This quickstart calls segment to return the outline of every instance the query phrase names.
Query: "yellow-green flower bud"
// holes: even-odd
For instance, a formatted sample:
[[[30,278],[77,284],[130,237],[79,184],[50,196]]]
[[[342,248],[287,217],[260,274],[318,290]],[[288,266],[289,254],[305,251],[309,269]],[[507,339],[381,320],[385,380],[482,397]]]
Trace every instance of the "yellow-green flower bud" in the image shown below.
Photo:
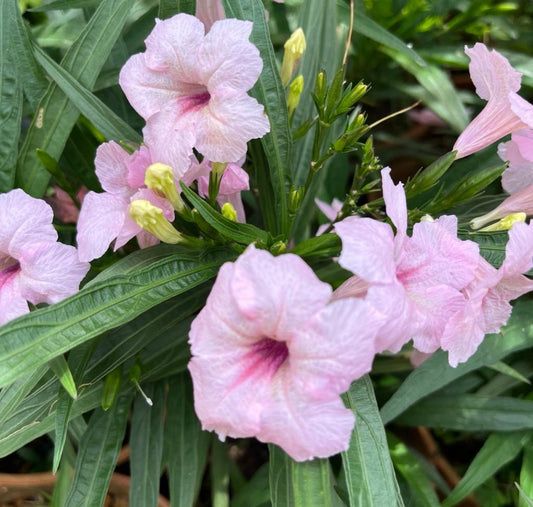
[[[166,198],[173,206],[175,210],[179,213],[183,211],[185,206],[183,201],[176,187],[172,168],[166,164],[158,163],[153,163],[147,169],[145,175],[145,183],[147,187],[155,191]]]
[[[480,232],[489,232],[510,230],[516,222],[525,222],[527,215],[523,212],[510,214],[496,222],[484,228],[480,229]]]
[[[302,29],[298,27],[293,33],[284,45],[284,53],[281,70],[281,79],[283,87],[287,87],[295,72],[300,60],[306,49],[306,42],[304,33]]]
[[[235,209],[232,205],[231,203],[227,202],[225,203],[224,203],[221,209],[221,213],[225,218],[234,222],[237,222],[237,213]]]
[[[175,244],[183,242],[183,237],[164,216],[162,209],[151,204],[148,200],[139,199],[131,202],[129,208],[129,213],[132,219],[142,227],[160,240],[165,243]]]
[[[304,86],[304,79],[302,75],[300,75],[293,80],[289,87],[289,91],[287,99],[287,104],[289,116],[291,119],[299,103],[301,94],[302,94]]]

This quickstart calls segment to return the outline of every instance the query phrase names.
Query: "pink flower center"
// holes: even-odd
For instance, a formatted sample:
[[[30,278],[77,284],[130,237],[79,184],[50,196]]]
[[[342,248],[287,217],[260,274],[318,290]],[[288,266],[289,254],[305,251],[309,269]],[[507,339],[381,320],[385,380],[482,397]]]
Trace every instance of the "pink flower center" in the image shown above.
[[[211,97],[208,91],[205,88],[197,93],[195,93],[179,97],[178,101],[181,107],[181,114],[192,112],[196,111],[202,108],[209,103]]]
[[[242,381],[252,376],[261,377],[266,376],[271,379],[285,362],[289,355],[289,351],[285,342],[267,338],[263,338],[252,345],[249,352],[244,357],[244,368],[240,376],[238,381]]]
[[[11,278],[19,271],[20,267],[19,263],[15,262],[15,263],[5,268],[1,271],[0,272],[0,289],[1,289],[7,281]]]

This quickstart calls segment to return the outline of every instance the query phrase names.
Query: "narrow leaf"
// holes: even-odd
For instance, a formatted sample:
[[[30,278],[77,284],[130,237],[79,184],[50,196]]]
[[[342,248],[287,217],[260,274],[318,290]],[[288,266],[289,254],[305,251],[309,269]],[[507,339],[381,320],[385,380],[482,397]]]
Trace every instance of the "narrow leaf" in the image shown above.
[[[530,440],[525,448],[524,453],[520,475],[520,483],[521,491],[526,498],[533,499],[533,441]],[[520,495],[519,507],[529,507],[527,500]]]
[[[360,379],[354,382],[344,397],[346,404],[354,413],[356,420],[350,443],[349,449],[342,453],[342,457],[351,507],[358,506],[363,507],[368,506],[380,507],[386,505],[394,506],[403,505],[392,462],[389,453],[385,432],[380,417],[370,377],[366,375]]]
[[[111,476],[115,467],[117,458],[124,436],[132,396],[131,393],[122,396],[110,410],[106,412],[98,408],[91,417],[87,430],[80,444],[71,487],[67,498],[64,507],[83,507],[103,505]]]
[[[219,267],[223,262],[234,258],[235,253],[218,249],[209,253],[177,248],[178,253],[127,274],[117,276],[86,288],[62,302],[25,315],[6,324],[0,329],[0,386],[7,385],[20,376],[26,374],[64,352],[106,331],[129,321],[159,303],[200,285],[216,276]]]
[[[38,197],[43,194],[49,181],[49,175],[39,162],[34,151],[38,148],[44,150],[54,158],[59,159],[71,131],[79,116],[79,111],[58,86],[53,82],[41,100],[19,155],[16,184],[30,194]],[[103,0],[76,41],[67,52],[61,63],[62,67],[87,89],[91,89],[101,69],[108,57],[127,19],[127,14],[134,4],[129,0]]]
[[[35,56],[37,60],[50,77],[59,87],[72,102],[81,113],[109,140],[114,140],[118,142],[122,140],[128,140],[138,143],[142,142],[141,136],[99,99],[77,81],[70,74],[57,64],[43,51],[38,46],[34,46]]]
[[[157,505],[159,493],[159,485],[161,461],[163,450],[163,438],[165,399],[165,382],[159,382],[143,385],[143,389],[148,397],[152,400],[154,406],[149,406],[143,397],[137,394],[134,402],[131,426],[130,446],[131,452],[130,466],[131,476],[131,485],[129,495],[129,506],[134,507],[141,507]]]
[[[259,50],[263,63],[263,69],[258,81],[251,91],[251,95],[255,97],[265,107],[265,111],[270,121],[270,133],[266,134],[261,140],[264,149],[267,154],[270,172],[270,180],[274,196],[273,204],[277,218],[277,228],[270,232],[274,235],[282,233],[288,233],[288,209],[286,180],[288,176],[288,172],[292,139],[289,129],[286,101],[268,28],[265,18],[265,10],[261,0],[222,0],[227,17],[249,20],[253,22],[251,40]]]
[[[167,401],[167,418],[165,428],[165,446],[168,462],[170,499],[172,506],[181,507],[192,507],[195,503],[199,490],[206,462],[208,446],[211,438],[210,434],[201,430],[201,425],[194,411],[192,389],[192,384],[189,374],[186,372],[170,379]]]
[[[49,365],[52,370],[70,396],[74,399],[78,398],[77,397],[77,392],[75,383],[71,372],[65,359],[62,355],[58,355],[60,356],[55,357],[49,361]]]
[[[483,446],[471,463],[467,471],[460,482],[442,504],[443,507],[450,507],[458,503],[465,498],[479,486],[492,477],[505,465],[514,459],[529,440],[532,432],[524,431],[507,433],[494,433],[488,437]]]
[[[211,494],[213,507],[229,507],[229,465],[228,450],[226,444],[218,439],[217,435],[212,434],[211,461],[210,469],[211,475]]]

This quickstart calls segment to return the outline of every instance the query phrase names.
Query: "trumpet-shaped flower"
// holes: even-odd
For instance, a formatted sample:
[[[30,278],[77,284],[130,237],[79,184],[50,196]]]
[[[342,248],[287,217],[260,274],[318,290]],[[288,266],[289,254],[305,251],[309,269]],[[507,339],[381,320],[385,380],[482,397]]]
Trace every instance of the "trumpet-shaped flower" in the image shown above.
[[[461,291],[473,279],[479,258],[479,250],[475,243],[457,239],[457,217],[444,216],[434,221],[415,224],[412,237],[407,236],[407,212],[405,194],[401,185],[395,186],[390,177],[390,168],[382,169],[383,191],[387,214],[396,228],[396,235],[390,225],[368,218],[348,217],[334,226],[342,241],[342,249],[339,261],[342,267],[354,273],[356,277],[342,286],[336,297],[349,296],[363,297],[389,318],[377,335],[376,348],[378,352],[385,350],[398,351],[411,337],[417,350],[428,353],[433,352],[439,347],[441,335],[449,318],[464,306],[465,299]]]
[[[348,389],[351,382],[370,370],[374,354],[374,337],[382,316],[362,300],[351,298],[331,302],[332,291],[329,285],[321,282],[301,258],[289,253],[276,257],[265,251],[258,250],[252,245],[235,262],[223,264],[204,308],[192,324],[190,334],[192,357],[189,367],[193,380],[196,412],[204,429],[216,431],[220,437],[255,437],[264,442],[271,442],[280,446],[294,459],[300,461],[318,457],[326,457],[347,449],[354,422],[353,413],[344,407],[339,395]]]
[[[79,284],[89,269],[89,263],[79,262],[77,253],[74,247],[57,242],[57,234],[52,224],[53,214],[51,207],[43,201],[29,196],[20,189],[16,189],[0,196],[0,222],[2,226],[0,233],[0,325],[29,311],[28,302],[33,304],[44,303],[54,303],[78,291]]]
[[[132,56],[126,63],[120,74],[120,83],[131,104],[147,122],[144,132],[146,143],[167,159],[179,160],[185,168],[194,148],[211,161],[221,162],[235,162],[246,153],[247,143],[250,139],[261,137],[269,131],[269,121],[260,104],[246,93],[256,82],[262,69],[262,61],[256,47],[248,40],[252,29],[252,22],[230,19],[215,21],[207,34],[201,20],[186,14],[179,14],[167,20],[160,21],[146,40],[146,52]]]
[[[154,162],[150,151],[145,145],[131,155],[119,145],[112,141],[102,145],[98,148],[95,161],[96,173],[105,192],[101,193],[90,192],[85,196],[79,217],[77,238],[79,258],[84,261],[89,261],[103,255],[113,240],[115,240],[114,251],[136,236],[141,248],[157,244],[159,240],[146,231],[130,217],[128,209],[133,200],[147,200],[162,210],[166,219],[172,221],[174,217],[174,209],[168,201],[144,186],[146,168]]]
[[[196,0],[196,6],[195,15],[204,25],[206,32],[208,32],[213,24],[217,21],[226,18],[223,6],[221,0]]]
[[[502,160],[509,162],[509,166],[502,175],[502,185],[505,191],[511,194],[516,193],[533,184],[533,130],[529,129],[526,129],[513,132],[510,141],[500,144],[498,148],[498,154]]]
[[[509,232],[509,240],[506,247],[506,257],[501,267],[496,269],[483,259],[480,259],[475,278],[464,290],[467,303],[464,308],[451,317],[444,331],[441,341],[441,347],[449,352],[449,363],[455,367],[459,363],[466,361],[475,352],[486,333],[498,333],[501,327],[507,322],[512,310],[510,301],[524,294],[533,290],[533,281],[522,275],[533,267],[533,225],[528,225],[524,223],[516,223]]]
[[[494,50],[490,51],[483,43],[476,43],[473,48],[465,48],[465,52],[471,59],[469,70],[478,95],[488,103],[475,119],[470,123],[457,140],[453,148],[457,152],[457,158],[464,157],[482,149],[514,131],[533,126],[533,106],[516,93],[521,87],[521,74],[513,69],[506,58]]]
[[[343,202],[336,198],[335,197],[330,205],[323,201],[319,199],[315,199],[315,203],[320,210],[326,217],[331,222],[324,224],[320,225],[316,232],[316,236],[322,235],[330,226],[334,221],[341,210],[343,206]]]

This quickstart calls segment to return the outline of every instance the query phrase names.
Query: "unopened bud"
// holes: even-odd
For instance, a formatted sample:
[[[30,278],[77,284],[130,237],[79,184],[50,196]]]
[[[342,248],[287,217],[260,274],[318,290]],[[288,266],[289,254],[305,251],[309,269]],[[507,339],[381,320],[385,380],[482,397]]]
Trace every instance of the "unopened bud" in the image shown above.
[[[282,241],[276,241],[270,248],[270,252],[274,255],[279,255],[285,253],[287,249],[287,245],[286,242]]]
[[[342,112],[347,111],[353,107],[353,105],[365,95],[368,89],[368,86],[361,82],[351,90],[344,95],[341,100],[337,108],[337,112]]]
[[[293,80],[289,87],[289,91],[287,99],[287,105],[288,109],[289,117],[292,117],[299,103],[301,95],[303,91],[304,85],[304,79],[302,75],[300,75]]]
[[[165,243],[176,244],[182,242],[183,238],[182,236],[163,215],[163,210],[152,204],[147,200],[139,199],[131,202],[129,209],[129,213],[132,219],[139,224],[142,228],[146,230],[161,241]]]
[[[211,165],[211,171],[219,176],[222,176],[228,164],[225,162],[226,163],[216,162],[212,162]]]
[[[232,205],[231,203],[227,202],[225,203],[224,203],[221,209],[221,213],[225,218],[234,222],[237,222],[237,213],[235,209]]]
[[[147,187],[155,191],[166,198],[173,206],[176,211],[181,212],[183,211],[185,206],[182,199],[177,190],[174,179],[173,171],[171,167],[165,164],[160,163],[156,163],[150,165],[147,169],[145,175],[145,183]]]
[[[510,230],[516,222],[525,222],[527,215],[523,212],[510,214],[496,222],[484,228],[480,229],[480,232],[489,232]]]
[[[291,189],[290,193],[289,194],[289,211],[292,213],[296,213],[302,201],[304,193],[303,188],[304,187],[302,187],[295,189],[296,188]]]
[[[420,222],[431,222],[429,223],[435,222],[435,219],[429,214],[425,214],[420,218]]]
[[[289,83],[296,70],[300,60],[306,49],[306,42],[304,33],[302,29],[298,28],[290,37],[286,42],[284,46],[284,53],[281,70],[281,79],[283,87],[286,87]]]

